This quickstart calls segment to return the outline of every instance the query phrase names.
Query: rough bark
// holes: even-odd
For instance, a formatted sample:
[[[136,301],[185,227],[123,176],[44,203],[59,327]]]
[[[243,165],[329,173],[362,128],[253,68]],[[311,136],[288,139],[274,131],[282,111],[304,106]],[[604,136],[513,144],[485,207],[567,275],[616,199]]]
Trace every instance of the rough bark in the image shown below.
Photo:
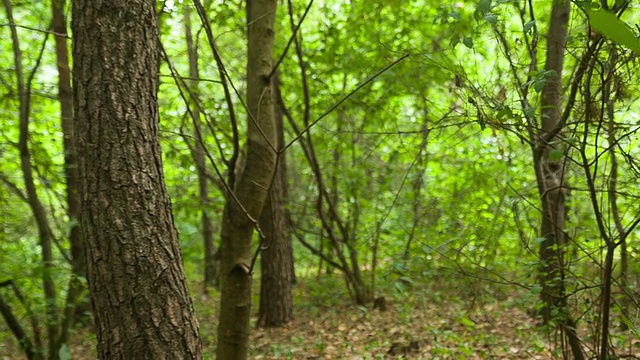
[[[285,153],[280,153],[277,163],[273,182],[266,200],[260,219],[260,226],[266,236],[262,242],[261,259],[261,273],[260,304],[258,320],[258,326],[265,327],[275,327],[284,325],[293,319],[293,310],[291,290],[293,279],[292,241],[286,207],[288,194],[286,160]],[[277,148],[282,148],[284,141],[284,134],[282,113],[276,109]],[[274,87],[278,85],[276,81]]]
[[[154,0],[125,0],[97,1],[79,0],[73,2],[73,79],[76,146],[79,154],[79,170],[82,200],[81,226],[86,248],[89,287],[94,311],[98,342],[97,351],[99,359],[201,359],[197,322],[188,292],[177,233],[173,221],[169,197],[165,188],[158,131],[159,123],[157,98],[159,54],[157,21]]]
[[[80,206],[79,184],[77,162],[77,154],[73,138],[74,134],[73,115],[73,101],[71,83],[71,71],[69,59],[67,39],[67,26],[66,17],[64,12],[65,0],[51,0],[52,20],[52,29],[54,33],[58,75],[58,95],[60,106],[61,127],[63,132],[63,141],[65,162],[67,214],[70,224],[69,237],[72,272],[72,277],[69,282],[64,312],[60,327],[60,343],[66,343],[70,326],[76,317],[90,310],[90,305],[82,294],[85,289],[82,279],[86,277],[86,265],[80,229],[78,222]]]
[[[276,155],[273,147],[276,142],[273,95],[270,76],[273,64],[274,26],[277,0],[252,0],[247,3],[248,35],[247,101],[249,115],[247,137],[247,152],[246,161],[232,194],[227,197],[223,218],[221,233],[221,299],[218,334],[217,359],[247,359],[248,339],[250,329],[251,287],[252,282],[251,271],[252,262],[251,241],[255,223],[260,216],[273,175]]]
[[[205,157],[205,150],[202,131],[201,116],[198,97],[199,93],[198,88],[198,81],[199,75],[197,46],[194,44],[192,34],[190,22],[190,10],[188,6],[185,9],[184,21],[185,19],[185,32],[188,52],[190,84],[190,92],[193,98],[195,104],[191,109],[191,113],[193,118],[195,145],[192,149],[192,154],[197,170],[199,190],[199,198],[201,209],[201,218],[202,234],[204,249],[204,284],[205,293],[208,286],[219,287],[219,282],[216,259],[215,257],[216,251],[214,239],[214,228],[212,220],[209,215],[210,200]]]
[[[539,254],[541,262],[540,275],[540,284],[542,289],[540,295],[543,306],[541,312],[545,325],[554,320],[559,324],[561,331],[566,335],[575,360],[581,360],[585,358],[567,305],[564,278],[565,263],[564,258],[564,249],[567,245],[564,231],[566,218],[566,183],[565,174],[566,159],[551,152],[563,151],[558,135],[549,139],[547,134],[561,134],[557,129],[561,124],[562,100],[562,79],[567,33],[571,4],[569,0],[554,0],[552,9],[547,41],[545,71],[554,71],[556,75],[548,77],[541,93],[541,129],[539,139],[548,139],[547,143],[539,143],[534,154],[534,163],[541,200],[542,215],[541,226],[541,241]]]

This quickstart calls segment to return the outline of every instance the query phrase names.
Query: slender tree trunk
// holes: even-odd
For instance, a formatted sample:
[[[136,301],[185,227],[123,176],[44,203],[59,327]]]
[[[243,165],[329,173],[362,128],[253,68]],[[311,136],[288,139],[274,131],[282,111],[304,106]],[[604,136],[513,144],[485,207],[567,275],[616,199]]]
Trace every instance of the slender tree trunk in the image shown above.
[[[12,41],[15,68],[19,98],[19,137],[18,148],[20,152],[20,164],[28,201],[38,229],[42,260],[42,282],[45,299],[46,316],[45,320],[48,340],[48,354],[50,359],[54,360],[58,358],[58,317],[56,288],[53,276],[55,269],[53,254],[53,235],[49,225],[45,209],[38,195],[34,178],[29,144],[30,132],[29,128],[30,122],[30,107],[31,103],[30,80],[26,82],[22,62],[22,54],[11,5],[10,0],[4,0],[3,4],[5,8],[10,26]]]
[[[221,251],[222,255],[221,270],[221,300],[218,333],[217,359],[234,360],[247,358],[251,301],[252,261],[251,240],[255,224],[260,215],[273,177],[276,155],[273,147],[276,142],[274,111],[274,101],[270,76],[272,72],[273,60],[274,28],[277,0],[252,0],[247,3],[248,37],[247,101],[249,115],[247,137],[247,153],[246,160],[233,193],[228,196],[224,212],[221,233]]]
[[[258,322],[258,326],[266,327],[275,326],[281,326],[293,320],[293,310],[291,288],[293,281],[292,240],[286,210],[288,194],[286,160],[285,153],[281,153],[278,160],[274,180],[264,205],[260,220],[260,226],[266,236],[262,242],[261,259],[261,270],[260,304]],[[282,148],[284,140],[283,115],[277,108],[275,114],[277,137],[277,148]],[[279,85],[275,80],[274,87]]]
[[[0,312],[6,323],[18,342],[19,346],[23,351],[29,360],[41,360],[44,358],[38,330],[38,327],[32,327],[33,335],[35,339],[35,344],[32,342],[30,337],[23,328],[20,321],[14,314],[13,310],[0,293]],[[17,288],[16,284],[11,280],[0,283],[0,288],[2,287],[9,286],[13,288],[15,293],[19,300],[22,300],[21,294]]]
[[[535,165],[542,205],[542,214],[541,235],[543,239],[540,246],[540,258],[542,262],[541,275],[541,284],[542,288],[541,297],[544,307],[542,311],[544,322],[548,323],[551,319],[552,310],[559,307],[564,295],[564,287],[562,283],[563,258],[565,214],[565,178],[564,157],[560,158],[556,155],[550,156],[551,151],[562,151],[557,139],[551,139],[548,143],[541,145],[541,152],[534,155],[536,159]],[[554,0],[549,31],[547,41],[547,56],[545,70],[554,70],[557,75],[548,77],[542,92],[541,116],[542,126],[542,136],[553,131],[559,123],[561,114],[562,74],[570,5],[568,0]]]
[[[428,154],[425,154],[426,147],[428,143],[429,130],[428,123],[428,112],[425,110],[424,120],[421,126],[422,140],[415,164],[416,168],[417,168],[415,177],[411,184],[413,194],[412,215],[412,223],[403,255],[403,261],[406,263],[409,259],[412,244],[417,230],[421,227],[423,219],[423,208],[422,189],[424,185],[424,175],[427,161],[426,160]]]
[[[214,228],[212,220],[209,215],[210,200],[205,155],[205,147],[203,138],[199,100],[198,79],[199,75],[197,46],[194,43],[190,23],[190,8],[186,5],[184,14],[185,30],[188,51],[190,84],[191,94],[194,98],[194,105],[191,110],[193,118],[195,145],[193,148],[193,157],[196,164],[199,188],[199,197],[201,209],[201,221],[204,250],[204,287],[205,293],[208,286],[219,287],[219,281],[215,256],[216,251],[214,239]]]
[[[612,300],[612,289],[614,273],[614,263],[615,251],[617,246],[616,239],[620,237],[620,243],[625,242],[627,234],[624,228],[618,206],[617,192],[618,170],[618,162],[616,154],[616,135],[614,101],[612,97],[612,84],[615,77],[614,73],[615,65],[606,77],[608,81],[603,84],[602,91],[603,103],[606,109],[607,133],[607,140],[609,144],[609,154],[611,161],[611,167],[607,187],[609,206],[609,210],[613,219],[617,236],[611,236],[605,233],[603,237],[606,244],[605,262],[602,270],[603,276],[601,302],[601,339],[599,359],[604,360],[609,359],[610,325],[611,321],[610,316]],[[621,272],[620,285],[623,293],[627,293],[625,273],[623,258],[621,253]],[[626,296],[618,302],[621,312],[626,313],[628,301]],[[610,53],[610,60],[613,65],[617,64],[617,54],[614,46]],[[606,121],[602,117],[600,121]]]
[[[82,195],[81,228],[86,247],[89,286],[95,315],[98,357],[102,359],[201,359],[201,348],[198,336],[198,326],[187,287],[177,233],[173,221],[170,200],[165,187],[159,138],[159,122],[157,98],[159,54],[158,47],[158,30],[155,1],[141,0],[112,0],[108,2],[78,0],[73,2],[73,29],[75,139],[78,152]]]
[[[366,306],[373,300],[370,285],[365,280],[360,269],[358,258],[358,252],[356,248],[356,239],[352,238],[349,242],[348,246],[349,248],[349,255],[352,272],[351,283],[353,287],[356,304]]]
[[[615,117],[615,101],[612,96],[612,81],[616,76],[614,72],[615,67],[612,67],[608,76],[609,81],[603,84],[603,97],[605,101],[608,124],[607,138],[609,145],[609,155],[611,162],[611,166],[608,183],[608,197],[611,214],[613,219],[616,231],[619,237],[620,253],[620,270],[619,285],[623,295],[619,302],[620,309],[623,314],[627,314],[629,309],[631,290],[628,285],[628,258],[627,243],[626,239],[628,234],[624,227],[618,204],[618,190],[619,166],[616,148],[617,140]],[[607,251],[613,253],[616,246],[614,238],[607,239]],[[611,63],[617,63],[617,51],[615,47],[611,48]],[[605,297],[603,296],[602,310],[610,306],[610,302],[605,304]],[[620,323],[621,330],[627,330],[628,326],[624,321]],[[603,321],[608,320],[603,317]],[[614,274],[607,274],[611,276]]]
[[[291,288],[292,284],[291,260],[291,238],[284,214],[284,203],[282,199],[282,192],[281,175],[277,174],[260,218],[260,226],[266,236],[262,242],[263,246],[261,253],[261,265],[262,271],[261,275],[260,304],[258,322],[258,326],[265,327],[275,327],[284,325],[293,319]],[[280,168],[284,164],[279,164],[276,171],[280,173]]]
[[[545,71],[552,71],[556,73],[547,77],[545,85],[541,93],[541,130],[539,134],[538,145],[534,154],[534,163],[541,200],[542,210],[540,256],[541,263],[540,278],[543,321],[547,324],[554,320],[558,321],[561,330],[566,336],[575,360],[583,360],[584,356],[566,300],[564,273],[565,268],[564,253],[567,241],[565,237],[566,206],[565,201],[566,190],[565,169],[566,163],[559,137],[548,138],[549,134],[553,133],[560,124],[562,107],[562,79],[567,33],[571,4],[570,0],[554,0],[553,3],[547,41]]]
[[[73,100],[71,84],[71,71],[69,59],[67,39],[67,24],[64,11],[65,5],[65,0],[51,0],[52,18],[52,29],[54,33],[58,73],[59,77],[58,88],[65,160],[67,215],[71,224],[69,235],[71,254],[72,276],[69,282],[64,313],[60,326],[60,343],[66,343],[69,328],[77,317],[90,310],[90,303],[83,298],[82,294],[85,289],[82,279],[86,278],[86,264],[80,228],[78,223],[80,212],[80,198],[76,148],[73,139],[74,135],[73,114]]]

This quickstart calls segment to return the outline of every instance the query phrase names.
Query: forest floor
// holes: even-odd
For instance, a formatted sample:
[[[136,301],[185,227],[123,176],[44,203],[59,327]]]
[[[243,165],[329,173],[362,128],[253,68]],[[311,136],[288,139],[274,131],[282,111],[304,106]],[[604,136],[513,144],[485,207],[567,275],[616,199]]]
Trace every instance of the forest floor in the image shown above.
[[[297,290],[297,298],[296,319],[285,329],[256,329],[252,334],[253,355],[255,359],[388,359],[393,358],[434,359],[554,359],[548,343],[538,330],[536,320],[527,315],[521,299],[515,298],[516,294],[495,293],[488,297],[484,290],[474,285],[458,283],[454,280],[447,284],[410,288],[403,292],[394,291],[385,297],[387,305],[385,311],[352,305],[344,292],[344,286],[326,278],[324,284],[306,282],[298,285],[304,290]]]
[[[351,305],[340,278],[323,277],[320,281],[313,279],[302,279],[294,288],[295,320],[282,329],[252,329],[250,359],[253,359],[453,359],[562,359],[561,353],[553,350],[556,339],[545,336],[541,331],[536,320],[527,314],[528,307],[534,306],[535,300],[530,294],[519,293],[513,289],[502,291],[459,280],[435,283],[421,288],[409,288],[402,292],[394,291],[385,296],[388,308],[384,311]],[[200,328],[206,359],[214,359],[217,325],[218,293],[212,289],[208,295],[200,293],[194,295],[194,301],[200,324]],[[95,359],[95,339],[89,328],[74,331],[71,347],[72,359]],[[24,360],[3,324],[0,328],[0,360]],[[640,358],[640,338],[623,336],[615,351],[629,358]],[[254,292],[254,311],[257,312],[258,292]],[[200,289],[192,283],[192,293]]]

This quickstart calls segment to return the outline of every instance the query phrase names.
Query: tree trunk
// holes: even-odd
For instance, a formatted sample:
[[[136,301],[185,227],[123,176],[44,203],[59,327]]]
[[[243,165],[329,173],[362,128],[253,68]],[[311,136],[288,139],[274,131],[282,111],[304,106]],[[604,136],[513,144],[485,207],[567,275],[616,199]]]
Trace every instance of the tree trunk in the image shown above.
[[[18,342],[18,344],[26,356],[28,360],[40,360],[44,359],[43,351],[40,341],[40,337],[36,327],[32,327],[33,335],[36,340],[36,344],[34,344],[29,336],[22,327],[21,323],[15,315],[11,307],[4,299],[0,292],[0,314],[4,319],[9,329],[13,334]],[[20,295],[16,285],[11,280],[0,283],[0,287],[10,286],[13,287],[15,295]]]
[[[260,226],[266,236],[262,242],[261,259],[262,269],[261,273],[260,302],[258,326],[265,327],[275,327],[284,325],[293,319],[293,310],[291,290],[293,279],[292,243],[286,205],[288,194],[286,160],[285,153],[281,153],[278,159],[275,176],[263,209],[260,220]],[[284,142],[284,134],[282,113],[276,110],[277,149],[282,149]],[[275,80],[274,87],[279,85]]]
[[[197,46],[194,45],[190,23],[190,8],[186,5],[184,18],[185,24],[185,30],[189,62],[190,89],[194,105],[191,110],[191,113],[193,118],[195,145],[192,149],[194,160],[197,170],[199,189],[199,197],[201,209],[201,221],[204,250],[204,279],[203,284],[205,292],[208,286],[219,287],[219,278],[215,256],[216,252],[214,238],[214,229],[212,220],[209,215],[210,201],[205,156],[205,147],[203,139],[199,99],[198,81],[199,75]]]
[[[74,134],[73,115],[73,100],[71,84],[71,71],[69,59],[67,39],[67,24],[64,10],[65,0],[51,0],[52,18],[52,29],[54,33],[57,64],[57,68],[59,76],[58,88],[60,107],[61,124],[63,135],[63,139],[65,162],[67,213],[71,225],[69,233],[72,272],[72,276],[69,282],[64,313],[60,326],[60,343],[66,343],[69,328],[77,317],[90,310],[90,304],[82,294],[85,289],[82,279],[86,278],[86,263],[84,255],[84,248],[78,221],[80,213],[80,201],[77,159],[77,154],[73,138]]]
[[[251,240],[255,224],[261,213],[274,172],[276,155],[273,147],[276,142],[273,95],[270,76],[272,72],[275,16],[277,4],[277,0],[252,0],[247,3],[248,37],[247,101],[249,115],[247,137],[247,153],[245,165],[241,172],[233,194],[229,194],[224,210],[221,234],[221,299],[218,334],[217,358],[228,360],[243,359],[247,358],[251,301],[252,263]]]
[[[94,309],[98,343],[97,350],[99,359],[201,359],[197,322],[187,288],[181,253],[171,211],[171,206],[164,182],[158,125],[159,121],[157,98],[159,54],[158,45],[158,30],[155,1],[137,0],[114,0],[107,2],[80,0],[73,2],[73,31],[75,139],[78,152],[82,195],[81,228],[86,247],[89,286]]]
[[[347,279],[351,278],[351,284],[353,287],[355,301],[357,305],[367,306],[373,299],[373,295],[371,291],[370,284],[367,284],[361,272],[358,257],[358,252],[356,248],[356,239],[352,237],[351,238],[348,245],[349,251],[349,256],[351,267],[351,276],[347,276]]]
[[[570,0],[554,0],[547,39],[545,71],[554,71],[555,75],[549,75],[541,93],[541,128],[536,149],[534,153],[534,163],[542,207],[540,255],[541,266],[540,271],[541,299],[543,306],[541,313],[545,324],[549,324],[553,320],[557,321],[561,330],[566,336],[575,360],[583,360],[584,356],[576,331],[574,322],[567,306],[564,275],[565,268],[564,253],[567,240],[565,236],[566,206],[565,202],[566,188],[566,159],[558,136],[550,137],[549,134],[558,134],[557,127],[561,125],[562,97],[562,80],[563,66],[571,4]]]
[[[542,150],[533,156],[537,157],[535,164],[542,205],[541,236],[543,240],[540,245],[540,258],[542,262],[541,275],[541,298],[543,305],[542,313],[544,322],[548,323],[551,319],[552,310],[559,307],[564,295],[564,287],[562,283],[563,258],[565,214],[565,180],[564,157],[559,158],[555,155],[550,158],[550,152],[555,151],[562,151],[558,144],[558,139],[554,138],[538,147]],[[556,0],[553,7],[547,43],[546,65],[545,70],[552,70],[556,72],[555,76],[548,77],[542,91],[541,116],[542,127],[541,138],[552,131],[559,125],[561,113],[562,73],[570,6],[569,1],[561,0]]]

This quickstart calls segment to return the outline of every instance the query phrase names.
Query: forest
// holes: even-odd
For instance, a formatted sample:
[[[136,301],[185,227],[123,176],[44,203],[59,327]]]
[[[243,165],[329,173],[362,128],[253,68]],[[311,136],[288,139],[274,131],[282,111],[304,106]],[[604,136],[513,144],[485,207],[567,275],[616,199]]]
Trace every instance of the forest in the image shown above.
[[[597,360],[640,359],[640,3],[632,0],[467,0],[435,2],[423,0],[109,0],[3,0],[0,23],[0,360],[141,359],[548,359]]]

